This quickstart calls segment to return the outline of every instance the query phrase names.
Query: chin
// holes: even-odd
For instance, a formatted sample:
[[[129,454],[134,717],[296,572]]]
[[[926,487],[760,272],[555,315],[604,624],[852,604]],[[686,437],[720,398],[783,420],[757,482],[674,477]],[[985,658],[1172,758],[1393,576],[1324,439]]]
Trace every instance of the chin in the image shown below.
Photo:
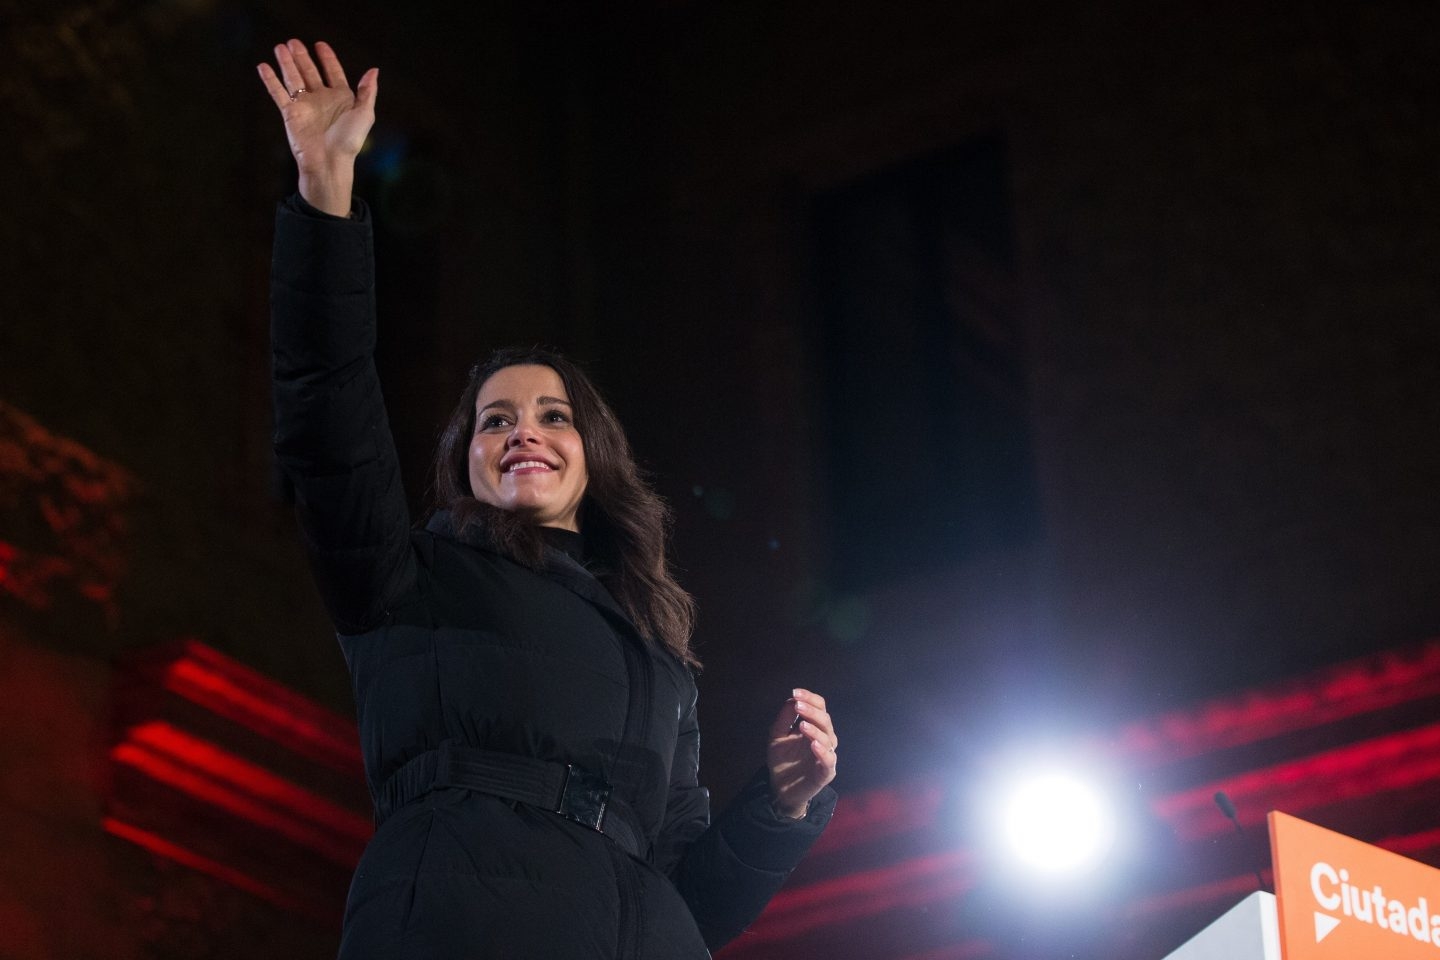
[[[531,498],[517,498],[506,505],[506,509],[528,514],[538,515],[547,513],[548,503]]]

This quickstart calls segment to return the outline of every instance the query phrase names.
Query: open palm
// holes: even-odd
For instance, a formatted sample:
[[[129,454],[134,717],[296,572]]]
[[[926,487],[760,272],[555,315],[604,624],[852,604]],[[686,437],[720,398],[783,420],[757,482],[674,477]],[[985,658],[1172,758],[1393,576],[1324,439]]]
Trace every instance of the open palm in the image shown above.
[[[338,179],[344,187],[345,209],[331,209],[332,214],[348,212],[348,192],[355,158],[359,153],[375,120],[375,104],[378,93],[378,69],[366,70],[353,92],[334,50],[323,41],[315,43],[315,61],[303,42],[293,39],[274,48],[279,74],[267,63],[258,65],[258,72],[273,101],[282,114],[289,144],[300,174],[302,195],[313,204],[317,200],[307,194],[307,182],[314,184],[321,209],[333,205],[325,203],[335,191],[326,189]]]

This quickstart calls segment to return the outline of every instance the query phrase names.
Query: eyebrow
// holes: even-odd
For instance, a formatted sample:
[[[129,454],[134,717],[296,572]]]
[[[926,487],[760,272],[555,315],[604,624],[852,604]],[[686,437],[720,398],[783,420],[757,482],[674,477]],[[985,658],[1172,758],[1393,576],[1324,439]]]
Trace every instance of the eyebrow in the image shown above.
[[[562,404],[568,406],[573,406],[567,399],[543,395],[537,398],[536,403],[541,406],[556,404]],[[514,401],[507,399],[496,399],[477,410],[477,415],[493,407],[501,406],[513,409],[516,405]]]

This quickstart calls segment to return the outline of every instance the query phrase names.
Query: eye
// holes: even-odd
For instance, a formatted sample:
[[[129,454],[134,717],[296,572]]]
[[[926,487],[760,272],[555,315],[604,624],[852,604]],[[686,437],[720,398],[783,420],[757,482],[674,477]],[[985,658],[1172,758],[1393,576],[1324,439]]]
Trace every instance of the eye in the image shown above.
[[[558,409],[553,409],[548,411],[544,414],[543,418],[546,423],[559,424],[566,424],[570,423],[570,417],[565,413]]]
[[[477,430],[486,430],[502,428],[508,425],[510,421],[507,415],[499,413],[492,413],[481,418],[477,425]]]

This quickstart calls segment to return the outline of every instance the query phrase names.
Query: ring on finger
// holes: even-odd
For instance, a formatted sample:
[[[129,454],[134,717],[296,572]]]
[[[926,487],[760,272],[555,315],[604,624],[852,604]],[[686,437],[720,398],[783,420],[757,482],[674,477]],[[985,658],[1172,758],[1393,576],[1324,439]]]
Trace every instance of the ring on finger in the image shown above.
[[[307,88],[303,87],[300,87],[289,94],[289,99],[293,102],[297,100],[301,95],[309,92]]]

